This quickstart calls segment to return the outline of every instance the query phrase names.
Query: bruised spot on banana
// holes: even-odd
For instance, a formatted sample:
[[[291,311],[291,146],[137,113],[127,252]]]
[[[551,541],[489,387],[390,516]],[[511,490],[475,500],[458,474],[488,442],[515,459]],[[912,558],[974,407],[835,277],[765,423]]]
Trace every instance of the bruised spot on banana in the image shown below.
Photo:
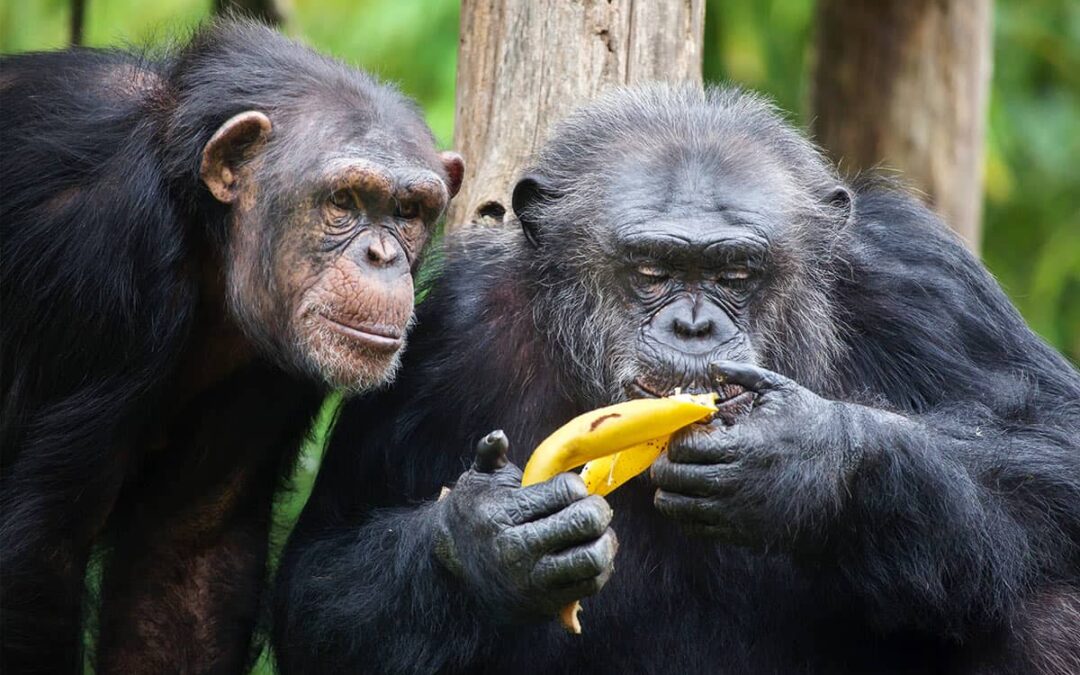
[[[534,451],[523,470],[522,487],[548,480],[559,473],[584,465],[581,476],[591,494],[606,495],[649,467],[667,447],[672,434],[685,426],[706,419],[716,412],[716,393],[685,394],[653,399],[637,399],[594,410],[576,417],[549,436]],[[581,609],[580,602],[574,601],[560,612],[560,622],[570,633],[581,634],[581,626],[578,616]]]

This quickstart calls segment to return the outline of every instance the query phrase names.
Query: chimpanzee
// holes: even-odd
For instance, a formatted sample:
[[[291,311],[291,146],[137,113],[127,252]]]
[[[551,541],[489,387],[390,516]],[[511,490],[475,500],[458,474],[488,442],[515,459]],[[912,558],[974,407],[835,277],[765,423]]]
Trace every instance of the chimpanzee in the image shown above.
[[[393,378],[413,311],[413,273],[433,227],[460,183],[463,162],[455,153],[440,153],[416,106],[395,90],[251,22],[221,21],[200,29],[188,43],[156,59],[117,51],[80,49],[5,58],[0,71],[0,208],[2,227],[2,493],[0,499],[3,673],[68,672],[81,668],[79,626],[84,573],[92,546],[105,550],[98,661],[103,672],[238,672],[244,665],[263,586],[271,501],[317,408],[329,388],[362,391]]]
[[[450,244],[443,273],[425,298],[399,380],[388,390],[346,406],[313,494],[283,561],[276,603],[275,644],[285,672],[694,673],[1080,673],[1080,373],[1029,330],[990,276],[927,209],[898,189],[871,179],[845,185],[816,149],[761,98],[739,90],[654,85],[610,94],[563,121],[513,193],[522,232],[471,231]],[[625,399],[675,391],[719,390],[723,402],[717,420],[680,433],[650,471],[608,497],[587,497],[582,481],[571,473],[522,489],[516,466],[469,466],[473,446],[491,428],[505,429],[518,466],[544,437],[576,413]],[[567,601],[583,597],[583,635],[567,634],[552,618]]]

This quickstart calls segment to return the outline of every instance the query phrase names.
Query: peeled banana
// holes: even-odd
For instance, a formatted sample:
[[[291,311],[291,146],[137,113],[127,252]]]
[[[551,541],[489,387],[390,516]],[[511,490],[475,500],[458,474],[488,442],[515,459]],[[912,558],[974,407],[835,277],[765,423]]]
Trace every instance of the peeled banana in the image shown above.
[[[532,485],[584,464],[581,476],[591,494],[605,495],[648,468],[667,447],[671,435],[683,427],[708,417],[716,411],[716,393],[694,395],[684,394],[661,398],[633,400],[601,408],[578,416],[557,430],[542,442],[532,454],[523,472],[522,486]],[[572,633],[581,634],[581,626],[577,616],[582,606],[576,601],[560,611],[560,622]]]
[[[632,478],[648,469],[652,464],[667,448],[670,436],[654,439],[610,455],[590,461],[582,469],[581,476],[590,494],[605,496]]]

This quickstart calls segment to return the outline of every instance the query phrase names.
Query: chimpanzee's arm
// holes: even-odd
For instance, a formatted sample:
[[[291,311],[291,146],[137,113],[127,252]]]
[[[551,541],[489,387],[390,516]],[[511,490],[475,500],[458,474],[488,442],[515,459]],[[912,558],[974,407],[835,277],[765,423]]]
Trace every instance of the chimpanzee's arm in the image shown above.
[[[923,213],[904,198],[867,200],[871,219],[854,232],[849,258],[852,268],[839,288],[848,327],[848,360],[840,366],[838,391],[819,395],[778,374],[743,364],[720,364],[721,375],[758,392],[754,411],[725,433],[688,434],[653,468],[659,510],[722,538],[786,549],[803,558],[839,591],[838,602],[861,604],[870,620],[884,629],[922,628],[938,635],[970,635],[971,627],[1008,624],[1031,594],[1075,586],[1080,579],[1080,374],[1031,333],[984,270],[933,222],[918,222]]]
[[[860,226],[854,234],[852,282],[842,287],[852,329],[849,391],[858,391],[860,382],[870,383],[891,411],[852,415],[851,442],[861,447],[863,459],[848,488],[850,494],[834,535],[839,570],[883,620],[909,621],[943,619],[950,628],[975,620],[999,621],[1012,616],[1018,602],[1050,587],[1080,583],[1080,373],[1031,331],[983,267],[908,197],[888,192],[864,194]]]
[[[178,273],[187,247],[154,151],[161,144],[135,90],[119,96],[115,73],[129,73],[132,81],[158,77],[154,63],[115,52],[77,51],[3,57],[4,103],[0,111],[0,231],[0,303],[4,313],[0,325],[0,672],[73,672],[82,667],[80,622],[85,567],[93,542],[109,516],[130,465],[136,439],[150,420],[187,331],[195,301],[192,282]]]
[[[441,461],[434,445],[407,448],[389,444],[392,430],[378,422],[389,418],[391,407],[361,401],[347,403],[342,411],[312,495],[288,543],[278,573],[273,636],[278,664],[284,673],[389,672],[439,672],[468,664],[493,630],[472,607],[472,600],[435,557],[436,534],[435,501],[440,485],[454,481],[465,460]],[[418,495],[414,503],[394,493],[412,478],[419,482],[408,489]],[[444,472],[441,482],[434,474]]]
[[[293,464],[293,459],[322,397],[314,387],[306,387],[267,367],[251,366],[210,389],[179,411],[168,446],[157,449],[143,466],[140,481],[123,493],[121,507],[105,532],[112,544],[103,579],[98,654],[98,673],[156,672],[242,672],[252,656],[251,641],[265,586],[267,552],[274,494]]]
[[[484,662],[487,651],[513,623],[549,620],[570,601],[596,593],[609,576],[615,551],[610,509],[601,497],[589,497],[579,477],[568,474],[522,489],[519,468],[501,461],[484,461],[476,441],[494,428],[505,428],[516,460],[568,415],[542,377],[533,377],[528,387],[520,387],[510,363],[521,352],[510,312],[486,322],[480,312],[491,306],[473,297],[484,279],[500,279],[482,266],[500,259],[472,252],[468,272],[448,276],[424,300],[399,379],[388,390],[348,404],[341,413],[313,493],[290,540],[279,570],[274,636],[279,661],[284,672],[465,672]],[[443,486],[453,489],[439,500]],[[529,308],[515,308],[527,317]]]
[[[487,436],[478,446],[475,461],[438,500],[416,508],[373,508],[358,526],[337,528],[322,521],[319,536],[296,543],[300,550],[286,562],[286,593],[279,602],[278,644],[288,665],[302,671],[301,662],[319,661],[306,646],[312,625],[322,632],[322,640],[332,642],[340,659],[331,660],[332,669],[442,672],[474,669],[484,646],[494,641],[501,627],[525,621],[546,621],[574,601],[597,592],[611,574],[616,547],[615,535],[608,527],[613,513],[601,496],[589,497],[580,476],[565,473],[538,484],[521,488],[521,471],[506,460],[506,437],[500,432]]]
[[[860,446],[862,460],[849,479],[846,499],[831,530],[830,549],[849,588],[865,601],[871,616],[888,625],[917,625],[962,636],[969,625],[994,625],[1013,618],[1020,602],[1035,592],[1076,583],[1080,560],[1080,448],[1064,424],[1080,431],[1080,416],[1074,408],[1071,419],[1064,403],[1059,411],[1047,412],[1043,422],[1002,419],[974,405],[910,418],[869,409],[853,416],[850,442]]]
[[[472,606],[472,600],[439,564],[433,552],[435,538],[431,504],[376,511],[361,527],[309,522],[306,530],[294,534],[280,570],[274,636],[279,667],[285,673],[390,672],[440,672],[461,670],[492,635],[493,629]]]

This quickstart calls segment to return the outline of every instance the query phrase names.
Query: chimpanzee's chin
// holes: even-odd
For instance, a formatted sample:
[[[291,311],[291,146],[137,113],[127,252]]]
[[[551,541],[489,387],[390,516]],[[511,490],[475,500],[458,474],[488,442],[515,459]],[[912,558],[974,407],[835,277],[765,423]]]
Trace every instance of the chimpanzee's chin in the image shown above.
[[[323,379],[331,388],[342,391],[347,394],[359,393],[382,387],[393,381],[400,365],[400,359],[396,353],[374,363],[369,356],[367,361],[357,361],[350,364],[350,359],[346,358],[331,364],[325,364],[322,370]]]
[[[322,330],[307,334],[300,347],[301,370],[309,376],[321,380],[330,388],[348,393],[356,393],[384,386],[393,380],[399,368],[404,345],[404,339],[398,349],[387,349],[380,345],[373,347],[335,331]]]

